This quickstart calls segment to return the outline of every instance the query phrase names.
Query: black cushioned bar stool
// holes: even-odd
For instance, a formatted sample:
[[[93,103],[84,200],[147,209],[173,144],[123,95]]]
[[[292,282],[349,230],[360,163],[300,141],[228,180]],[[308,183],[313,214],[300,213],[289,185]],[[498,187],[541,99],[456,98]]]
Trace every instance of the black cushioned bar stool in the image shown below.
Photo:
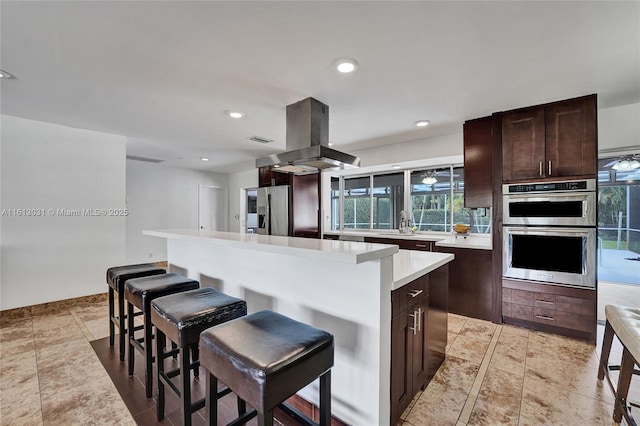
[[[200,333],[206,329],[240,317],[246,315],[247,310],[245,301],[207,287],[156,298],[151,303],[151,320],[156,329],[157,379],[158,385],[157,416],[158,422],[164,418],[165,404],[164,386],[170,387],[180,398],[183,425],[191,425],[191,414],[206,405],[204,399],[191,403],[190,371],[199,367],[199,361],[190,364],[190,348],[198,346]],[[166,337],[177,344],[180,352],[180,367],[176,370],[164,372],[164,355],[158,355],[163,353]],[[180,375],[180,382],[178,387],[172,383],[171,378]],[[244,404],[238,401],[238,409],[240,413],[244,412]],[[227,388],[220,395],[225,395],[230,392]]]
[[[135,348],[143,354],[145,359],[145,385],[147,398],[151,398],[153,385],[152,372],[152,365],[154,361],[152,345],[153,333],[153,325],[151,319],[151,301],[159,297],[199,288],[199,282],[175,273],[169,273],[160,275],[146,277],[127,280],[125,284],[125,299],[127,303],[127,328],[129,332],[129,345],[128,368],[129,377],[134,374],[135,358]],[[143,314],[143,326],[134,327],[134,306],[141,310]],[[143,330],[143,338],[136,338],[135,332],[141,329]]]
[[[334,340],[332,334],[274,312],[265,310],[226,323],[206,330],[200,335],[200,363],[207,370],[206,399],[206,414],[209,425],[217,425],[217,385],[219,380],[255,409],[243,416],[241,422],[257,415],[259,426],[271,426],[273,422],[273,409],[278,406],[303,424],[316,424],[284,401],[320,376],[320,425],[329,426],[331,422],[331,368],[334,362]],[[233,424],[241,423],[237,419]]]
[[[113,348],[115,341],[115,327],[118,327],[119,339],[119,355],[120,361],[124,361],[125,356],[126,312],[125,314],[124,284],[127,280],[137,278],[165,274],[166,270],[158,267],[153,264],[142,264],[128,265],[109,268],[106,273],[106,279],[108,286],[109,320],[109,345]],[[115,296],[114,292],[118,294],[118,316],[115,315]]]

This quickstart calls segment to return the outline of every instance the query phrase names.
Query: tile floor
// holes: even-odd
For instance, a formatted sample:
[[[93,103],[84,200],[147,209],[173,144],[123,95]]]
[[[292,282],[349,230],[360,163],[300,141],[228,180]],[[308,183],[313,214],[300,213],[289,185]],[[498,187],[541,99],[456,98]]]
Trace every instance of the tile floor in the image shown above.
[[[446,425],[612,425],[612,395],[606,383],[596,380],[599,349],[581,341],[506,325],[500,325],[450,314],[447,356],[442,366],[426,389],[414,399],[402,417],[401,426]],[[127,425],[135,423],[88,342],[108,336],[107,306],[106,297],[99,297],[92,301],[51,311],[28,313],[19,318],[0,316],[0,425]],[[631,399],[640,400],[640,378],[632,384]],[[613,354],[620,357],[621,349],[616,344]]]

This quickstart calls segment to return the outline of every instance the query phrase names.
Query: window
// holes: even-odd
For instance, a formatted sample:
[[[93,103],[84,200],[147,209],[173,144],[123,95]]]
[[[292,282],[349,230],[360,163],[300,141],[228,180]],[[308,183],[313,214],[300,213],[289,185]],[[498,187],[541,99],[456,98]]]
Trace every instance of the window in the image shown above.
[[[339,230],[340,211],[343,214],[344,229],[399,229],[400,211],[405,210],[405,192],[409,192],[409,208],[413,225],[420,231],[452,232],[452,224],[461,223],[471,225],[471,233],[490,233],[491,218],[489,209],[468,209],[464,207],[464,167],[445,166],[436,168],[353,177],[344,177],[344,207],[339,209],[340,199],[339,178],[332,178],[331,188],[332,210],[332,229]],[[405,173],[408,174],[409,186],[405,189]]]
[[[339,185],[340,179],[336,177],[331,177],[331,230],[340,230],[340,194]]]
[[[344,192],[343,223],[344,229],[370,229],[371,221],[370,215],[371,207],[370,197],[371,181],[371,176],[364,176],[366,177],[344,178]]]
[[[400,212],[403,208],[404,200],[404,173],[392,173],[394,174],[373,175],[373,229],[397,229],[399,224],[400,216]]]

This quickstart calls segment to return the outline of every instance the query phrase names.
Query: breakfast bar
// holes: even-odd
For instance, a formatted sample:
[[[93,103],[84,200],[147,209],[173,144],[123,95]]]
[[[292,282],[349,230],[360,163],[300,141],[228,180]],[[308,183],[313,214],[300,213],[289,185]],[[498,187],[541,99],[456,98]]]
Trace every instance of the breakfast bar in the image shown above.
[[[166,238],[170,270],[200,281],[201,285],[216,288],[231,296],[246,300],[248,312],[269,309],[321,329],[327,330],[335,336],[335,364],[332,370],[332,415],[349,424],[362,425],[389,424],[391,414],[392,292],[447,265],[453,258],[452,254],[402,251],[395,245],[194,230],[188,229],[143,231],[146,235]],[[318,385],[316,381],[297,393],[317,406]]]

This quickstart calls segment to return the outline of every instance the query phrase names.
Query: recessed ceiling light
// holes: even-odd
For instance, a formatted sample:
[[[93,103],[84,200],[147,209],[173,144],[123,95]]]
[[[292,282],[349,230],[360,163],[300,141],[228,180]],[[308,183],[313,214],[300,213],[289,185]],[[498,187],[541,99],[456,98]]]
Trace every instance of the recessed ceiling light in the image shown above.
[[[328,146],[332,146],[335,144],[333,142],[329,142],[328,145]]]
[[[5,71],[0,69],[0,78],[7,78],[5,79],[13,78],[13,76],[9,73]]]
[[[398,165],[392,165],[391,168],[394,169],[398,169],[401,167]]]
[[[228,110],[224,112],[229,116],[233,118],[241,118],[245,116],[245,114],[238,111]]]
[[[208,161],[211,159],[204,157],[199,158],[203,161]]]
[[[356,70],[359,64],[356,60],[349,58],[341,58],[336,61],[335,64],[337,70],[342,73],[350,73]]]
[[[430,121],[426,120],[418,120],[420,121],[416,121],[415,124],[418,127],[425,127],[429,125],[430,123]]]

